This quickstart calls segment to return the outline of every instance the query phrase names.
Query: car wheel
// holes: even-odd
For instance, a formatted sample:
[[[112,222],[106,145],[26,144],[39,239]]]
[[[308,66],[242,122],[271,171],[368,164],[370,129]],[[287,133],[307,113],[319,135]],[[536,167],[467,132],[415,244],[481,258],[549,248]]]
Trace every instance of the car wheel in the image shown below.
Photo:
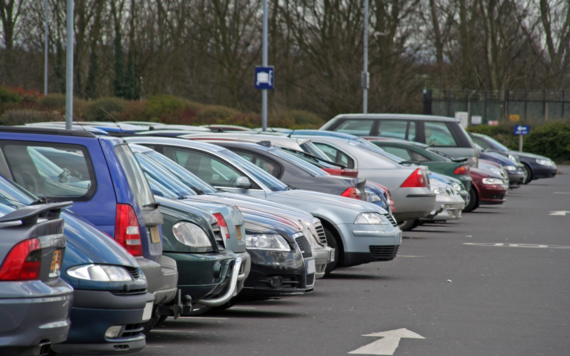
[[[399,228],[403,231],[409,231],[420,225],[419,224],[418,219],[411,219],[413,220],[408,220],[401,222],[398,224]]]
[[[157,315],[157,307],[156,305],[153,311],[151,319],[146,322],[142,324],[143,328],[143,333],[147,334],[160,323],[167,319],[167,315]]]
[[[478,198],[476,190],[472,187],[470,188],[469,197],[469,204],[468,202],[463,210],[463,212],[470,212],[476,209],[479,205]]]
[[[523,182],[525,185],[531,182],[532,180],[532,171],[530,167],[526,164],[524,164],[524,168],[525,170],[527,175],[524,181]]]
[[[340,250],[334,234],[328,229],[324,226],[325,236],[326,234],[327,245],[335,249],[335,261],[327,264],[325,271],[325,276],[328,276],[337,267],[339,260],[341,251]]]

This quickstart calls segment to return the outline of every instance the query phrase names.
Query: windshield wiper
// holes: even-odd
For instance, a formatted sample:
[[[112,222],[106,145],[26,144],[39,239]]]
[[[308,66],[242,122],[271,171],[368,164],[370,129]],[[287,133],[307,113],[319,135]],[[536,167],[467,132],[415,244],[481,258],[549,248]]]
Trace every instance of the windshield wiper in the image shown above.
[[[292,186],[288,184],[286,184],[287,188],[290,190],[295,190],[299,189],[299,188]]]
[[[152,207],[154,209],[158,208],[160,205],[160,203],[156,203],[157,202],[153,203],[150,203],[142,206],[143,208]]]
[[[216,188],[216,192],[226,192],[224,189],[220,188]]]
[[[29,205],[34,205],[47,204],[49,201],[44,197],[40,197],[36,200],[34,201]]]
[[[192,190],[199,195],[204,195],[205,193],[204,191],[199,188],[195,187],[191,187]]]
[[[407,160],[405,161],[397,162],[400,164],[414,164],[419,165],[420,163],[419,161]]]

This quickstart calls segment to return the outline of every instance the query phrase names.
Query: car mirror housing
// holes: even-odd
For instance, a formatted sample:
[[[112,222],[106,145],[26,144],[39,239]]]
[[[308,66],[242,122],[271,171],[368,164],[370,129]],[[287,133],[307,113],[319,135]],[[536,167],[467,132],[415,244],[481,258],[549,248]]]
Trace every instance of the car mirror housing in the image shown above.
[[[236,187],[238,188],[247,189],[251,187],[251,184],[250,179],[244,176],[241,176],[236,179]]]

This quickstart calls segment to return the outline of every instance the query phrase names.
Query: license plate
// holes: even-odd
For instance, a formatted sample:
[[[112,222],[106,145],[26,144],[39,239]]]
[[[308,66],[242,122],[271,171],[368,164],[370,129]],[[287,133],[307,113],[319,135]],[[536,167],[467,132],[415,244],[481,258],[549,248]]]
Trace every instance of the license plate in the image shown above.
[[[237,235],[237,239],[240,240],[242,239],[241,226],[242,225],[236,225]]]
[[[60,250],[55,250],[53,254],[50,268],[49,277],[53,278],[58,277],[60,276],[61,260],[62,255],[62,251]]]
[[[160,241],[160,236],[159,231],[157,226],[155,226],[150,228],[151,236],[152,243],[159,243]]]
[[[315,260],[314,259],[306,261],[307,274],[314,274],[316,271]]]
[[[153,302],[147,302],[143,311],[142,321],[146,321],[151,319],[153,308]]]

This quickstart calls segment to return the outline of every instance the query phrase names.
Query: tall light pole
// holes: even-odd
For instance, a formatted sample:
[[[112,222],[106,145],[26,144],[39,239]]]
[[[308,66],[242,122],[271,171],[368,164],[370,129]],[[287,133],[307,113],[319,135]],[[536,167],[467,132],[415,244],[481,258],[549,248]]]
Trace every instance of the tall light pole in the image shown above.
[[[48,44],[49,28],[48,24],[49,18],[49,8],[48,1],[50,0],[45,0],[45,47],[44,68],[44,95],[48,95]]]
[[[262,66],[267,68],[268,62],[268,27],[267,0],[263,0],[263,19],[262,42]],[[262,130],[265,131],[267,130],[267,89],[262,89]]]
[[[74,31],[74,0],[67,0],[67,36],[66,59],[66,129],[71,130],[73,118],[72,116],[73,110],[73,73]]]
[[[368,61],[368,30],[369,8],[369,0],[364,0],[364,32],[363,36],[364,54],[364,63],[362,75],[363,101],[363,113],[366,114],[368,110],[368,92],[369,84]]]

